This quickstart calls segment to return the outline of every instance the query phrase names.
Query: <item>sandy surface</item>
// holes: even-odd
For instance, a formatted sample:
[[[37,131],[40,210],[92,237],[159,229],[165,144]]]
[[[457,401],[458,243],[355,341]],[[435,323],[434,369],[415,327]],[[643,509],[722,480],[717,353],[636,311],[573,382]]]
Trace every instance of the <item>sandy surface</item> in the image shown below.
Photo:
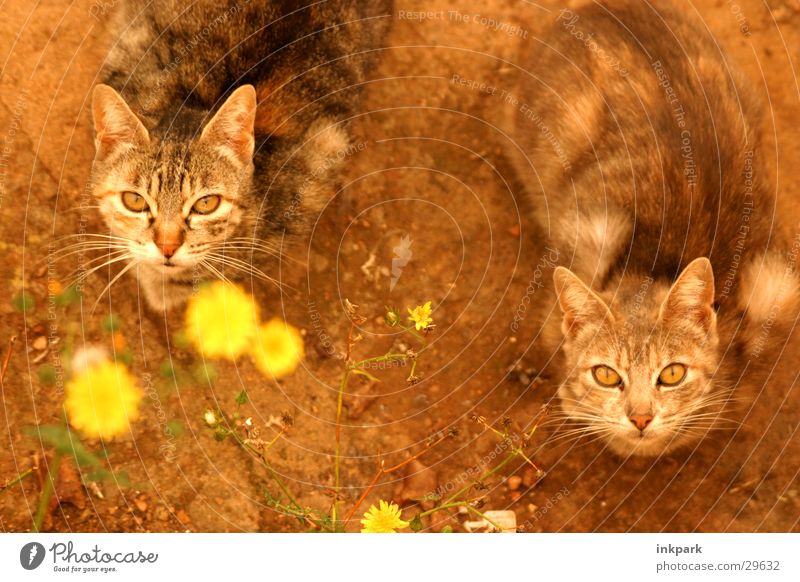
[[[346,161],[342,183],[306,244],[290,249],[280,272],[286,292],[258,283],[252,288],[265,313],[281,316],[305,330],[308,355],[301,371],[279,383],[265,381],[250,362],[216,363],[217,379],[210,384],[197,378],[195,355],[166,344],[181,322],[140,314],[134,279],[122,278],[92,315],[91,309],[108,276],[91,277],[82,302],[56,311],[59,344],[89,342],[112,346],[101,322],[110,311],[119,316],[136,376],[153,380],[131,438],[108,445],[108,468],[129,474],[130,485],[104,480],[96,493],[74,496],[52,512],[51,528],[60,531],[264,531],[299,529],[297,523],[265,504],[266,473],[231,442],[217,443],[201,419],[206,408],[232,408],[235,394],[246,387],[252,401],[242,408],[267,438],[276,434],[269,417],[291,413],[295,427],[270,450],[270,459],[302,503],[327,511],[331,502],[336,391],[342,361],[327,356],[329,337],[336,352],[343,350],[347,329],[342,300],[349,297],[368,317],[357,353],[366,356],[384,353],[396,339],[377,321],[385,305],[408,306],[432,299],[438,327],[430,350],[418,363],[423,381],[408,387],[404,370],[376,371],[384,381],[373,389],[378,396],[361,414],[345,416],[342,440],[346,508],[373,476],[380,457],[393,464],[418,451],[435,431],[457,426],[458,436],[435,447],[415,467],[421,488],[461,486],[466,470],[481,465],[499,441],[469,417],[477,413],[493,424],[508,416],[514,427],[528,426],[556,389],[548,374],[532,384],[525,375],[506,373],[520,359],[522,368],[543,369],[552,355],[538,346],[527,313],[515,333],[510,326],[520,306],[529,300],[547,312],[553,298],[529,285],[550,275],[536,269],[546,251],[524,217],[520,183],[509,168],[515,147],[503,132],[506,105],[498,96],[451,83],[453,75],[511,90],[519,55],[554,18],[555,2],[528,3],[499,0],[483,3],[430,0],[398,3],[397,10],[444,11],[440,17],[418,22],[398,17],[355,128],[361,148]],[[0,302],[0,343],[18,337],[4,384],[0,420],[0,485],[40,461],[45,450],[23,428],[59,420],[62,396],[57,384],[41,381],[39,367],[54,360],[32,347],[48,319],[47,247],[56,236],[77,232],[83,215],[96,227],[97,217],[78,210],[94,150],[87,100],[111,41],[106,31],[107,17],[88,1],[31,3],[11,0],[0,7],[0,139],[4,140],[0,208],[4,300]],[[719,434],[691,449],[656,460],[621,460],[592,443],[548,444],[545,430],[529,449],[547,474],[537,482],[518,460],[487,481],[485,509],[512,509],[528,531],[783,531],[800,529],[797,359],[800,346],[795,340],[744,374],[738,391],[744,402],[739,431]],[[798,218],[800,143],[796,130],[800,112],[795,65],[800,44],[800,2],[776,2],[772,12],[757,0],[685,2],[687,15],[703,20],[767,99],[783,232],[793,234]],[[0,493],[0,531],[29,530],[40,489],[35,477]],[[392,290],[386,272],[402,235],[411,235],[413,256]],[[401,475],[390,475],[369,495],[369,502],[395,495]],[[24,287],[36,302],[24,315],[11,302]],[[475,13],[519,28],[519,35],[493,29]],[[462,526],[442,514],[425,527]],[[67,260],[53,271],[62,281],[75,266]],[[517,492],[509,491],[507,476],[526,476]]]

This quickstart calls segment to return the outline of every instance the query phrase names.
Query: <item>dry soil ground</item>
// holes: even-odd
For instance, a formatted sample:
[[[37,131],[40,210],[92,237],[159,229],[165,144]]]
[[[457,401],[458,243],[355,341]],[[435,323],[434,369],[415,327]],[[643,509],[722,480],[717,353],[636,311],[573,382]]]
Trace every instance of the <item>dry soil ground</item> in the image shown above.
[[[420,362],[422,382],[407,387],[402,369],[376,371],[383,379],[368,407],[357,413],[356,399],[349,396],[343,436],[345,507],[371,479],[380,457],[393,464],[420,450],[435,431],[457,426],[459,434],[426,454],[403,484],[401,474],[384,477],[367,501],[467,483],[466,470],[493,466],[497,439],[469,417],[478,413],[494,424],[508,416],[514,427],[527,426],[556,391],[552,374],[532,381],[553,355],[538,347],[529,311],[516,333],[510,328],[520,305],[535,304],[546,312],[553,309],[552,296],[536,287],[550,272],[536,268],[546,251],[524,217],[520,184],[508,165],[515,148],[502,132],[507,104],[487,90],[472,90],[452,82],[454,75],[511,91],[520,50],[531,50],[558,10],[557,2],[398,0],[391,37],[355,128],[362,148],[347,159],[341,187],[306,244],[291,249],[279,275],[291,288],[281,295],[265,284],[253,287],[264,312],[279,315],[306,331],[307,358],[297,374],[278,383],[266,381],[249,362],[216,364],[217,378],[210,384],[194,375],[194,355],[166,344],[181,321],[144,315],[137,304],[135,280],[123,277],[93,315],[89,310],[108,277],[94,276],[85,289],[84,302],[57,311],[59,341],[111,343],[100,322],[111,311],[118,315],[137,378],[150,374],[153,384],[131,438],[109,445],[108,466],[129,475],[130,486],[104,480],[96,491],[75,495],[53,511],[50,527],[59,531],[296,531],[298,523],[264,503],[265,472],[230,442],[217,443],[201,419],[206,408],[231,408],[235,395],[245,387],[252,400],[242,408],[266,436],[276,434],[269,418],[289,412],[295,425],[269,452],[276,468],[303,504],[326,510],[331,502],[336,386],[342,362],[326,352],[341,353],[348,327],[343,308],[344,297],[358,304],[368,318],[357,350],[365,355],[383,353],[395,340],[377,320],[385,305],[407,306],[432,299],[438,326],[431,349]],[[88,0],[7,1],[0,4],[0,135],[4,148],[0,167],[2,271],[0,342],[18,336],[2,390],[0,485],[42,460],[43,448],[23,428],[59,420],[62,396],[57,384],[40,379],[39,367],[54,360],[33,347],[48,319],[46,259],[50,240],[79,229],[78,204],[94,153],[87,100],[109,46],[108,17]],[[595,443],[548,444],[545,430],[530,450],[547,475],[538,480],[517,460],[487,482],[485,509],[512,509],[529,531],[786,531],[800,528],[797,358],[800,342],[792,341],[757,372],[746,373],[739,390],[745,401],[740,430],[719,434],[690,449],[657,460],[619,459]],[[800,44],[800,4],[797,0],[771,1],[677,0],[725,46],[767,101],[784,232],[791,234],[800,217],[800,142],[796,133],[800,104],[795,68]],[[0,493],[0,531],[29,530],[40,489],[37,479],[31,477]],[[412,258],[390,290],[392,250],[404,235],[412,237]],[[23,314],[11,301],[24,287],[36,304]],[[440,16],[420,21],[402,17],[400,11],[442,11]],[[461,524],[442,515],[424,525],[434,530]],[[517,27],[496,30],[475,14]],[[524,477],[516,492],[510,490],[507,476]],[[61,278],[75,265],[57,266]]]

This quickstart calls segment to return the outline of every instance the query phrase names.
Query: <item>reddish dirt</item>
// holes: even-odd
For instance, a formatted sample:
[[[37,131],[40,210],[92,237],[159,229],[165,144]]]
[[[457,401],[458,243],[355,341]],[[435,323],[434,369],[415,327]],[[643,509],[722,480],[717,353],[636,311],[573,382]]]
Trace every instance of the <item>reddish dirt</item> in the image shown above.
[[[78,209],[94,151],[87,102],[110,43],[107,20],[90,1],[29,3],[13,0],[4,4],[0,32],[0,137],[5,138],[0,228],[4,270],[0,308],[0,342],[18,336],[2,392],[0,485],[35,464],[45,449],[23,429],[59,420],[63,395],[56,384],[41,381],[38,368],[54,359],[33,348],[42,326],[54,321],[60,342],[111,344],[101,322],[110,311],[121,318],[121,333],[132,352],[132,370],[143,383],[149,373],[153,383],[131,437],[108,445],[107,468],[128,473],[130,484],[101,481],[102,499],[89,490],[84,507],[70,498],[51,513],[55,531],[287,531],[301,530],[294,518],[278,513],[265,502],[264,487],[277,492],[264,470],[230,441],[216,442],[201,418],[207,408],[233,409],[235,394],[246,388],[251,401],[242,408],[267,439],[276,433],[268,420],[287,411],[294,419],[293,429],[270,450],[269,458],[301,503],[327,512],[331,503],[337,384],[343,361],[326,353],[343,351],[348,328],[343,299],[357,303],[366,317],[357,355],[383,354],[397,339],[380,321],[385,304],[405,308],[432,299],[437,327],[430,350],[419,361],[420,383],[406,385],[407,369],[378,370],[377,397],[355,419],[345,414],[342,438],[345,511],[368,483],[382,458],[390,466],[419,451],[436,431],[456,427],[459,433],[425,454],[401,495],[398,473],[383,478],[357,516],[371,503],[438,487],[447,492],[468,482],[467,470],[497,465],[492,452],[500,441],[470,417],[478,414],[497,425],[507,416],[515,429],[529,425],[554,393],[558,357],[536,342],[538,314],[553,311],[553,296],[530,283],[549,280],[549,269],[536,269],[546,251],[525,215],[521,184],[509,167],[515,145],[502,131],[508,111],[501,97],[451,83],[454,75],[512,91],[519,50],[531,50],[554,15],[555,2],[492,1],[482,10],[455,1],[399,2],[392,35],[355,127],[361,149],[345,160],[342,184],[307,241],[290,249],[279,273],[285,292],[257,282],[251,287],[265,314],[274,314],[305,330],[307,357],[300,371],[281,382],[266,381],[249,361],[214,363],[218,377],[210,384],[193,374],[197,356],[167,343],[180,326],[180,317],[158,318],[139,310],[134,279],[122,278],[92,315],[91,306],[109,278],[94,275],[85,288],[83,303],[58,309],[55,320],[48,320],[47,246],[55,237],[76,232],[84,215],[95,229],[98,217]],[[484,509],[512,509],[528,531],[787,531],[800,529],[797,359],[800,342],[788,340],[784,350],[745,370],[738,392],[744,400],[740,430],[716,435],[693,448],[658,459],[619,459],[595,443],[549,444],[547,430],[538,435],[529,450],[547,475],[537,481],[519,460],[488,480]],[[772,12],[756,0],[705,0],[686,5],[686,13],[705,22],[768,101],[784,234],[793,234],[798,217],[800,142],[795,131],[800,110],[794,66],[800,41],[800,5],[796,0],[776,2]],[[41,489],[36,479],[28,478],[0,493],[0,531],[28,531]],[[411,235],[413,256],[392,290],[386,272],[402,235]],[[509,34],[447,11],[519,25],[525,34]],[[444,11],[439,18],[416,21],[398,17],[401,10]],[[24,287],[36,304],[23,315],[11,302]],[[425,528],[462,527],[458,520],[439,514]],[[531,305],[515,334],[511,326],[520,305]],[[55,268],[62,281],[75,265],[66,261]],[[517,492],[509,490],[508,476],[525,477]],[[739,10],[751,35],[740,32]],[[519,359],[524,373],[507,373]],[[374,269],[362,269],[374,253]],[[167,436],[166,425],[181,434]],[[350,391],[364,390],[355,380]]]

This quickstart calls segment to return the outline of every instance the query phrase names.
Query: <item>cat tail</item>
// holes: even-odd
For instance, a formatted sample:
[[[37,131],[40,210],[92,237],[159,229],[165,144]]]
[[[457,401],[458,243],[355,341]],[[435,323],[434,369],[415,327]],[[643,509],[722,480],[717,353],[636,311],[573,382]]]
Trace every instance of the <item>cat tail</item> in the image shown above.
[[[797,271],[798,247],[788,252],[769,251],[761,257],[746,264],[743,271],[738,294],[738,305],[744,314],[744,324],[743,337],[746,350],[751,358],[756,358],[775,349],[781,350],[791,332],[797,324],[800,307],[800,276]]]

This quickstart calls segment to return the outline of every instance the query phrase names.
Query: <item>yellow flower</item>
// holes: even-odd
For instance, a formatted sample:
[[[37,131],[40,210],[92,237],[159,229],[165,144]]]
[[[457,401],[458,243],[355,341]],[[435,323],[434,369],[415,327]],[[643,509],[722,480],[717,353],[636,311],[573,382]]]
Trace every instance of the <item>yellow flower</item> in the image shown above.
[[[381,500],[379,501],[380,509],[372,505],[361,521],[363,528],[361,533],[396,533],[396,529],[402,529],[408,527],[409,523],[401,519],[401,511],[398,505]]]
[[[122,434],[129,430],[129,424],[139,416],[138,407],[142,398],[142,393],[133,377],[124,365],[106,360],[88,366],[68,383],[65,389],[65,406],[68,422],[76,429],[88,436],[108,439]]]
[[[202,288],[189,301],[185,316],[186,330],[186,338],[203,356],[213,358],[220,357],[234,360],[251,348],[257,332],[258,320],[257,307],[252,297],[237,286],[218,281]]]
[[[257,366],[264,374],[278,378],[292,373],[304,356],[304,346],[302,338],[298,330],[292,326],[277,318],[274,318],[259,328],[256,339],[254,348],[252,353]]]
[[[413,310],[409,308],[407,309],[410,314],[409,320],[415,323],[416,330],[422,330],[429,326],[433,321],[431,317],[432,310],[431,305],[431,301],[427,301],[424,305],[415,307]]]

